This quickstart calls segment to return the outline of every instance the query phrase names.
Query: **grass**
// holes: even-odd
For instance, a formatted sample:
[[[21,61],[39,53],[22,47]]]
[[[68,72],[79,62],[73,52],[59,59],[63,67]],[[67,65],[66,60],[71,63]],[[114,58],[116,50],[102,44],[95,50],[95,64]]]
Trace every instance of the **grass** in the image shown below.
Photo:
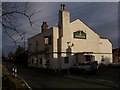
[[[10,84],[11,82],[11,85],[13,85],[15,89],[23,89],[28,88],[24,82],[23,83],[23,79],[22,81],[19,77],[14,78],[16,77],[13,77],[12,73],[9,73],[5,67],[6,66],[2,65],[2,73],[3,77],[4,77],[9,80]]]

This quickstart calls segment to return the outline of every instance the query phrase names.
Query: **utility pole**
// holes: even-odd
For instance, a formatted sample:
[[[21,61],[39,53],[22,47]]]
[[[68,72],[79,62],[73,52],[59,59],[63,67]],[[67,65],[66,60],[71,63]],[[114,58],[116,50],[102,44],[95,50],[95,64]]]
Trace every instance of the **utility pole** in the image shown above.
[[[23,34],[24,44],[24,51],[25,49],[25,36],[26,32],[23,32],[25,33],[21,33]]]

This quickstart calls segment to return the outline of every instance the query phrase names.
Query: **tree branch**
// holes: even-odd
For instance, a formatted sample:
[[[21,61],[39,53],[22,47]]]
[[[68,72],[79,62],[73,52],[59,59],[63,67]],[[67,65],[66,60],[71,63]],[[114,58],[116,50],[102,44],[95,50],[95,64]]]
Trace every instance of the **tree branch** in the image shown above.
[[[30,27],[34,30],[36,29],[32,27],[34,26],[32,25],[36,22],[34,21],[36,20],[32,21],[32,17],[36,14],[40,13],[42,11],[35,12],[37,11],[34,11],[30,14],[27,13],[28,9],[30,8],[30,4],[28,2],[23,5],[25,6],[22,6],[22,8],[18,6],[16,2],[13,6],[13,3],[12,5],[7,3],[3,3],[2,6],[3,11],[2,9],[2,16],[1,14],[0,18],[2,18],[2,22],[0,22],[5,29],[5,33],[12,39],[15,44],[16,45],[17,45],[15,39],[14,40],[13,35],[10,35],[12,34],[6,31],[11,30],[16,31],[14,32],[18,34],[16,35],[19,35],[22,41],[23,36],[22,38],[22,35],[20,34],[21,30],[20,32],[20,26],[25,25],[23,23],[19,23],[19,21],[17,25],[17,21],[22,18],[20,17],[22,16],[25,16],[25,19],[27,19],[29,24],[30,24]],[[21,16],[19,16],[20,14]]]

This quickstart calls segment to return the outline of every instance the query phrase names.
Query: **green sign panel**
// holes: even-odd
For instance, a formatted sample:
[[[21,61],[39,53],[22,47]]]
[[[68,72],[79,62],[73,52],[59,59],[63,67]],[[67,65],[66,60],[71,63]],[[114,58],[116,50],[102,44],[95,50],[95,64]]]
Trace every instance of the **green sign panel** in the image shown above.
[[[85,39],[86,39],[86,33],[82,31],[77,31],[75,32],[74,33],[74,38]]]

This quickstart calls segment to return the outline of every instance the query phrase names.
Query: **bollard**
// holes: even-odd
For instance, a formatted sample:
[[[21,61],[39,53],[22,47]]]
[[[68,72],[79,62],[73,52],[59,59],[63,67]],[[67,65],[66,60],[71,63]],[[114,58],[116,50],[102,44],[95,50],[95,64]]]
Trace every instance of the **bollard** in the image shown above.
[[[15,68],[14,73],[14,77],[17,77],[17,68]]]
[[[14,78],[14,66],[12,69],[12,74]]]
[[[12,73],[13,77],[17,77],[17,68],[15,67],[12,68]]]

